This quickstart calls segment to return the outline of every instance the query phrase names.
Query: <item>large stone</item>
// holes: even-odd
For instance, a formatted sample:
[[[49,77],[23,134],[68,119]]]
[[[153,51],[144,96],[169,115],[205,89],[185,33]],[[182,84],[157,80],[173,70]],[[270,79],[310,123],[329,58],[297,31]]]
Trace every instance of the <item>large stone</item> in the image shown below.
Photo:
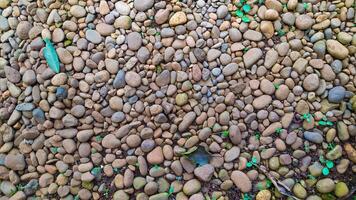
[[[348,56],[349,52],[349,50],[343,45],[339,42],[331,39],[326,41],[326,46],[328,53],[330,53],[334,58],[339,59],[344,59]]]
[[[254,64],[261,58],[263,54],[261,49],[259,48],[253,48],[249,50],[243,55],[243,61],[245,65],[246,68],[250,67]]]
[[[244,172],[237,170],[235,171],[233,171],[231,175],[231,179],[234,183],[239,189],[242,192],[247,193],[245,192],[250,192],[252,188],[252,184],[250,179],[249,178]]]
[[[179,25],[184,24],[187,22],[187,18],[185,13],[183,11],[179,11],[175,13],[174,13],[171,17],[169,21],[169,25],[171,26],[175,26]]]
[[[4,163],[6,167],[12,170],[18,171],[19,170],[24,170],[26,166],[26,164],[24,156],[21,154],[14,155],[10,154],[6,156],[5,159]]]

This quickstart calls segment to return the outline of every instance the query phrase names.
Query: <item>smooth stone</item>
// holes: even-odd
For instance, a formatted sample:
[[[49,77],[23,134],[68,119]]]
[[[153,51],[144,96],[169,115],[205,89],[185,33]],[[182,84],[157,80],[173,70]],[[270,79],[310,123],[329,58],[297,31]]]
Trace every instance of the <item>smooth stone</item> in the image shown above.
[[[328,101],[332,103],[339,103],[344,99],[346,92],[345,88],[341,86],[337,86],[333,88],[328,92]]]
[[[303,133],[305,139],[311,142],[320,144],[321,143],[323,142],[323,136],[317,132],[305,131],[304,134]]]

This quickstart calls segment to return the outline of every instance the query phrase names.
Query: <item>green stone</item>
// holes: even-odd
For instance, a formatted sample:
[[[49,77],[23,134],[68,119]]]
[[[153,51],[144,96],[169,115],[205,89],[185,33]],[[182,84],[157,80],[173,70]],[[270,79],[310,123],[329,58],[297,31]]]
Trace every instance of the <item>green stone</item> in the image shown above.
[[[178,106],[182,106],[186,104],[188,101],[188,95],[185,93],[181,93],[177,95],[176,96],[176,103]]]
[[[307,192],[305,188],[299,183],[298,183],[294,185],[293,189],[293,193],[294,193],[296,197],[303,199],[306,198],[307,194]]]
[[[168,193],[160,193],[155,195],[154,195],[150,197],[149,196],[149,200],[168,200]]]
[[[336,196],[340,198],[341,197],[342,197],[346,196],[349,192],[348,186],[343,182],[338,182],[335,187],[335,191],[334,191]]]
[[[136,177],[133,182],[133,185],[136,190],[138,190],[142,188],[146,185],[146,179],[142,177]]]
[[[318,192],[323,193],[323,194],[332,192],[335,188],[335,184],[333,180],[329,178],[326,178],[319,180],[316,185],[316,188]]]

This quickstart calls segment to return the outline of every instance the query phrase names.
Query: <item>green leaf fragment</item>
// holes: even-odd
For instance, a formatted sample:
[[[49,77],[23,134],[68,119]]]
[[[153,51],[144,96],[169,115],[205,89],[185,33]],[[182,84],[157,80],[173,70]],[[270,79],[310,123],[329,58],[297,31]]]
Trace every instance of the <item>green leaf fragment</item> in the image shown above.
[[[322,174],[326,176],[327,174],[328,176],[330,172],[328,168],[326,167],[325,166],[322,170]]]
[[[244,16],[244,15],[243,11],[239,10],[236,10],[235,12],[236,16],[240,17],[240,18]]]
[[[319,156],[319,160],[321,163],[325,163],[325,160],[323,155],[321,155]]]
[[[169,196],[173,194],[174,190],[174,187],[172,185],[169,187],[168,194]]]
[[[334,167],[334,163],[332,161],[328,160],[327,159],[326,164],[327,168],[331,169],[332,168]]]
[[[54,73],[59,73],[60,71],[60,65],[58,56],[56,51],[53,45],[49,39],[47,38],[45,38],[44,41],[46,43],[46,47],[44,48],[43,53],[48,65],[52,71],[56,72]]]
[[[229,137],[229,131],[226,130],[222,132],[222,136],[226,138]]]
[[[245,6],[244,4],[242,8],[245,13],[247,13],[251,11],[251,6],[249,4],[245,4]]]
[[[241,16],[243,17],[241,18],[243,22],[247,23],[251,21],[249,17],[244,15],[245,16]]]
[[[70,40],[65,40],[64,45],[65,47],[71,45],[72,43],[72,41]]]
[[[250,166],[251,168],[253,164],[251,163],[253,162],[247,162],[246,166],[249,168]]]
[[[252,160],[251,160],[253,164],[256,164],[257,162],[257,158],[256,157],[252,157]]]

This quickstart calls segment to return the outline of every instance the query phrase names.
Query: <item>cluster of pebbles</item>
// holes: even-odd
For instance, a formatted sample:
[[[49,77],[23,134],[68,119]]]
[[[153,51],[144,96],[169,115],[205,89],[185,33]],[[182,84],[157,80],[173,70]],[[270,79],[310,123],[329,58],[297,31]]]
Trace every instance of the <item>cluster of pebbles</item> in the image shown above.
[[[165,200],[169,199],[184,200],[288,199],[327,200],[349,198],[355,191],[356,177],[356,95],[356,33],[355,0],[170,0],[0,0],[0,200],[64,199]],[[44,38],[48,38],[54,45],[60,61],[60,72],[56,73],[49,68],[43,54]],[[196,151],[202,153],[203,164],[195,162],[191,155]],[[275,182],[282,183],[289,196],[285,196]],[[243,18],[235,15],[246,4]]]

